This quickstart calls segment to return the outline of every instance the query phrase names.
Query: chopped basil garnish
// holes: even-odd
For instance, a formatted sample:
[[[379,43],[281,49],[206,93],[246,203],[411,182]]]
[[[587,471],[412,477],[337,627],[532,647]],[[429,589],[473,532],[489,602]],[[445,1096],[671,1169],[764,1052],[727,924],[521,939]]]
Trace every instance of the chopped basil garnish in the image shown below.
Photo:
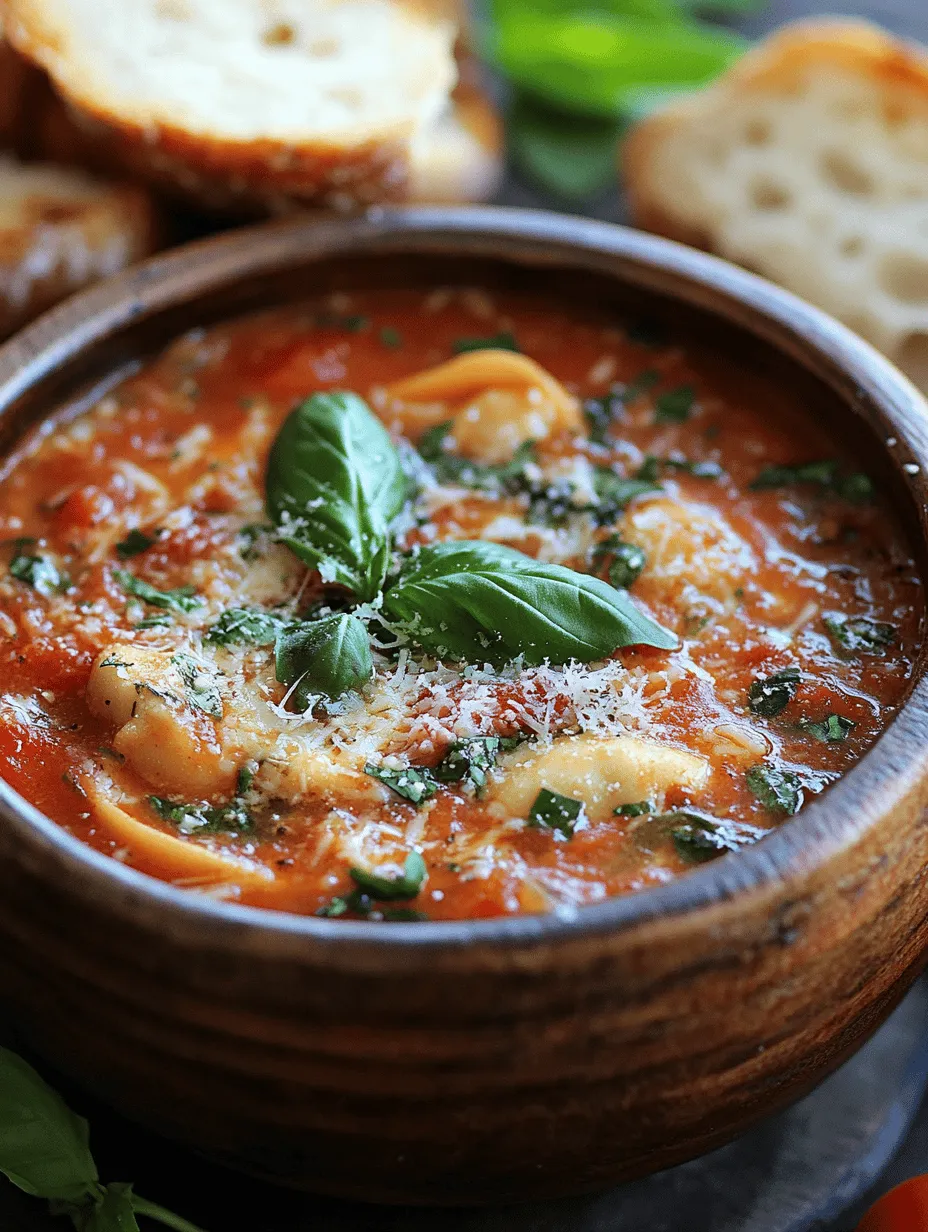
[[[438,783],[430,770],[409,766],[393,769],[387,766],[368,763],[365,767],[366,773],[382,782],[398,795],[418,806],[430,798],[438,789]]]
[[[593,484],[598,502],[592,511],[598,524],[605,525],[614,521],[633,499],[659,490],[659,485],[648,479],[620,476],[609,467],[601,466],[594,469]]]
[[[17,554],[12,560],[9,567],[10,574],[18,580],[28,584],[39,593],[46,597],[62,593],[70,587],[70,579],[55,564],[49,556]]]
[[[499,737],[474,737],[454,742],[432,773],[439,782],[468,782],[478,793],[486,784],[488,774],[495,765],[502,743]]]
[[[610,583],[619,589],[627,589],[638,579],[646,564],[646,553],[637,545],[623,541],[619,535],[615,534],[598,543],[593,552],[593,563],[599,565],[608,560],[607,572]]]
[[[833,643],[839,648],[854,654],[866,653],[880,655],[895,639],[898,631],[889,623],[875,621],[865,617],[847,617],[839,613],[828,613],[823,616],[823,623]]]
[[[487,337],[462,337],[453,342],[453,350],[455,354],[460,354],[487,349],[501,349],[516,352],[520,351],[517,341],[513,334],[507,330]]]
[[[688,420],[695,404],[695,390],[690,386],[682,386],[673,390],[668,391],[658,397],[655,401],[655,423],[683,423]]]
[[[556,830],[569,839],[574,835],[577,822],[583,812],[583,802],[562,795],[546,788],[541,788],[531,807],[528,819],[529,826]]]
[[[373,662],[367,629],[358,617],[345,613],[337,613],[316,621],[309,621],[284,629],[277,638],[275,654],[276,676],[278,681],[288,686],[295,685],[292,700],[295,709],[305,712],[314,697],[323,695],[334,699],[351,690],[359,691],[373,675]]]
[[[222,694],[215,674],[205,665],[199,662],[189,654],[180,652],[173,655],[172,661],[177,668],[184,683],[185,695],[189,703],[215,719],[221,719],[223,715]]]
[[[670,835],[679,854],[691,862],[704,862],[753,842],[757,837],[754,832],[733,822],[716,818],[691,810],[677,810],[654,818],[655,822],[671,825]]]
[[[749,770],[746,777],[749,788],[763,805],[772,811],[792,815],[798,811],[803,801],[803,795],[799,778],[793,773],[760,762]]]
[[[257,646],[266,646],[274,643],[285,622],[276,614],[259,609],[232,608],[224,611],[206,633],[204,640],[209,644],[227,647],[234,644],[249,644]]]
[[[823,460],[794,466],[784,465],[773,465],[765,467],[750,485],[753,490],[761,490],[803,485],[812,485],[831,492],[855,504],[862,504],[872,499],[874,492],[873,484],[867,475],[857,472],[846,475],[841,474],[840,463],[835,460]]]
[[[780,670],[765,678],[755,680],[748,690],[749,706],[753,713],[766,717],[773,717],[780,713],[796,695],[801,681],[801,674],[798,668],[790,667]]]
[[[392,327],[385,326],[380,329],[380,339],[383,345],[389,349],[393,350],[398,349],[402,346],[402,335],[398,330]]]
[[[126,570],[116,569],[113,574],[120,586],[128,593],[155,607],[184,612],[189,612],[201,605],[202,599],[196,595],[195,588],[189,585],[166,591],[161,591]]]
[[[651,814],[654,810],[653,804],[649,801],[639,801],[620,805],[613,810],[615,816],[636,817]]]
[[[417,851],[410,851],[406,858],[402,875],[390,877],[384,877],[353,866],[349,871],[358,889],[377,900],[411,899],[419,894],[427,878],[427,870],[423,857]]]
[[[249,762],[240,767],[237,776],[237,796],[243,796],[251,789],[257,767],[257,763],[253,762]]]
[[[803,720],[798,724],[802,730],[816,739],[825,743],[836,743],[843,742],[855,726],[854,722],[842,716],[831,714],[821,721]]]
[[[243,526],[238,530],[237,535],[240,543],[239,554],[245,561],[251,561],[260,558],[261,552],[257,545],[259,540],[274,533],[274,527],[264,523],[251,523]]]
[[[590,428],[590,438],[594,443],[606,444],[608,428],[616,421],[622,418],[627,407],[649,390],[659,381],[659,373],[653,370],[646,370],[626,385],[616,385],[604,397],[587,399],[583,406],[584,413]]]
[[[188,835],[211,833],[247,833],[254,831],[254,821],[250,813],[239,798],[227,804],[215,806],[207,803],[181,803],[153,795],[148,797],[148,802],[160,818],[177,826],[181,833]]]
[[[124,560],[144,552],[158,541],[157,532],[154,536],[146,534],[137,528],[133,528],[127,534],[125,538],[116,544],[116,551],[120,559]]]

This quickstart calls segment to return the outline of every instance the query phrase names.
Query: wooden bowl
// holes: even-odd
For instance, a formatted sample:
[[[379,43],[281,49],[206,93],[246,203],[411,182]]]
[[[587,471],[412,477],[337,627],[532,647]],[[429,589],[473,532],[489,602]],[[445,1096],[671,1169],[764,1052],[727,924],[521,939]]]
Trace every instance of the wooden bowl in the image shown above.
[[[704,866],[671,884],[562,915],[464,922],[393,924],[302,918],[194,898],[105,858],[66,835],[5,785],[0,786],[0,989],[34,1048],[125,1113],[218,1160],[280,1183],[374,1201],[465,1204],[566,1194],[604,1186],[705,1152],[806,1092],[861,1044],[887,1015],[924,963],[928,936],[928,776],[925,759],[928,689],[921,660],[903,709],[869,753],[826,794],[757,845]],[[77,407],[134,361],[192,325],[337,288],[453,281],[541,289],[564,299],[669,316],[783,383],[859,448],[908,529],[921,565],[928,554],[925,477],[928,455],[927,409],[915,390],[868,346],[813,308],[745,272],[692,250],[614,226],[540,213],[471,209],[394,211],[351,220],[290,222],[239,232],[170,253],[67,302],[0,349],[0,449],[7,450],[28,424],[64,401]]]

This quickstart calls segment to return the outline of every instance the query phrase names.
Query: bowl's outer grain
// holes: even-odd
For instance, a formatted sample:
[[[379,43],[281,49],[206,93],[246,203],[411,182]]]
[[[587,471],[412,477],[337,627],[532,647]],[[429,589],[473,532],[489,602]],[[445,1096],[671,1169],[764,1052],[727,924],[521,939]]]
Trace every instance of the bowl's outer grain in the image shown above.
[[[801,815],[755,847],[707,866],[670,885],[563,916],[436,924],[382,925],[291,917],[205,901],[150,880],[80,845],[0,783],[0,988],[32,1045],[124,1111],[185,1143],[268,1178],[328,1193],[381,1201],[472,1203],[577,1192],[677,1162],[722,1143],[757,1118],[800,1096],[858,1046],[890,1011],[923,964],[928,944],[928,779],[922,747],[928,724],[928,686],[920,667],[903,711],[858,766]],[[468,273],[628,303],[630,298],[719,321],[720,335],[808,389],[824,415],[841,413],[848,437],[863,441],[924,559],[928,418],[918,393],[868,346],[799,300],[715,259],[620,228],[546,214],[468,209],[401,211],[336,222],[290,222],[242,232],[171,253],[59,307],[0,350],[0,445],[7,453],[25,426],[65,399],[81,405],[87,390],[189,325],[346,283]]]

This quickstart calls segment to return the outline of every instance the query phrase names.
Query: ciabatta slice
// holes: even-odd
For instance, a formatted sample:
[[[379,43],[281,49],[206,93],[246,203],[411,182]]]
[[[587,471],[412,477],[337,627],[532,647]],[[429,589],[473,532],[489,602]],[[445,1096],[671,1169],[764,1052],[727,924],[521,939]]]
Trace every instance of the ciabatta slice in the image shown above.
[[[68,104],[98,125],[128,167],[181,188],[205,204],[290,200],[339,207],[405,197],[409,180],[412,144],[443,114],[456,79],[454,43],[459,23],[442,0],[5,0],[7,35],[21,53],[43,67]]]
[[[757,47],[718,82],[642,121],[631,134],[624,149],[624,167],[634,220],[638,225],[713,251],[760,272],[842,319],[924,384],[928,384],[928,52],[899,41],[866,22],[833,20],[789,25]]]
[[[143,189],[107,184],[81,172],[49,165],[23,164],[8,155],[0,156],[0,334],[7,334],[62,298],[96,280],[115,273],[153,251],[157,233],[155,210]]]

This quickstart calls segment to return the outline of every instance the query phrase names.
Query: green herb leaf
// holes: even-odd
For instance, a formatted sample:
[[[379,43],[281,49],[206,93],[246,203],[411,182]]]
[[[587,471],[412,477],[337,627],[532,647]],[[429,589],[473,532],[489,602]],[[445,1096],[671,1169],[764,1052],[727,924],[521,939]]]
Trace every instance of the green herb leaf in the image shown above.
[[[89,1147],[87,1122],[71,1111],[57,1093],[21,1058],[9,1050],[0,1048],[0,1169],[18,1188],[36,1197],[80,1204],[96,1187],[98,1175]]]
[[[316,621],[306,622],[284,629],[277,639],[275,652],[276,674],[278,681],[286,685],[296,685],[291,698],[295,709],[305,711],[313,699],[321,694],[333,699],[350,690],[359,691],[373,675],[373,665],[369,636],[363,623],[355,616],[345,613],[338,613]]]
[[[452,782],[465,781],[471,784],[477,792],[484,788],[489,773],[495,765],[502,741],[497,737],[473,737],[453,743],[442,760],[433,771],[434,777],[441,782]]]
[[[31,586],[42,595],[47,597],[65,592],[70,587],[70,579],[60,571],[51,558],[41,555],[18,554],[12,560],[9,567],[10,575]]]
[[[865,617],[847,617],[839,613],[828,613],[823,616],[823,623],[833,643],[840,649],[846,650],[852,654],[883,654],[886,647],[895,641],[897,634],[895,627],[888,623],[874,621]]]
[[[583,802],[562,795],[546,788],[541,788],[529,812],[528,825],[532,827],[554,829],[569,839],[573,836],[577,823],[583,812]]]
[[[395,877],[383,877],[356,867],[350,869],[350,875],[359,889],[376,900],[398,900],[414,898],[419,894],[427,879],[427,869],[421,854],[412,850],[406,857],[403,874]]]
[[[196,595],[194,586],[184,586],[168,591],[161,591],[126,570],[116,569],[113,575],[123,590],[149,604],[158,608],[186,612],[190,612],[204,601]]]
[[[635,817],[646,815],[653,813],[654,807],[650,801],[641,801],[620,805],[613,810],[614,815],[634,818]]]
[[[675,637],[639,610],[627,595],[599,579],[557,565],[535,560],[509,547],[483,541],[450,541],[428,545],[408,560],[396,583],[384,595],[384,610],[388,618],[402,625],[424,650],[464,661],[504,663],[521,655],[528,664],[596,661],[627,645],[647,645],[669,650],[677,645]]]
[[[835,714],[830,714],[826,719],[819,721],[804,720],[800,721],[799,726],[803,731],[824,743],[836,743],[843,742],[856,725],[853,721]]]
[[[792,815],[799,811],[803,801],[803,794],[798,776],[791,772],[782,770],[760,762],[749,770],[746,777],[748,786],[763,805],[772,811]]]
[[[438,784],[430,770],[411,766],[405,766],[398,769],[393,769],[387,766],[368,763],[365,767],[366,773],[382,782],[398,795],[418,806],[435,794],[438,789]]]
[[[115,1183],[106,1187],[87,1220],[79,1225],[82,1232],[139,1232],[139,1227],[136,1217],[132,1185]]]
[[[136,528],[132,528],[127,534],[125,538],[116,544],[116,551],[119,557],[124,560],[143,553],[157,542],[157,537],[148,535]]]
[[[835,460],[823,460],[793,466],[785,465],[773,465],[765,467],[750,485],[752,491],[804,485],[811,485],[832,492],[853,504],[864,504],[871,500],[874,494],[874,486],[868,476],[862,473],[840,474],[840,464]]]
[[[610,536],[597,545],[593,553],[593,562],[598,565],[608,560],[608,575],[610,583],[617,588],[629,588],[641,574],[646,564],[646,554],[640,546],[623,541],[619,535],[615,534]]]
[[[655,423],[683,423],[687,421],[695,404],[695,392],[691,386],[682,386],[658,396],[655,403]]]
[[[407,489],[399,455],[385,428],[360,398],[351,393],[315,394],[288,416],[273,445],[268,465],[266,485],[267,508],[281,532],[281,539],[309,567],[319,569],[324,580],[344,585],[364,601],[376,597],[386,573],[390,549],[389,524],[402,507]]]
[[[209,644],[227,647],[234,644],[250,644],[258,646],[273,645],[284,624],[283,618],[275,614],[261,609],[232,608],[224,611],[206,633],[204,640]]]
[[[215,833],[248,833],[254,831],[254,820],[240,798],[223,805],[211,805],[205,802],[197,803],[183,803],[151,795],[147,799],[151,807],[160,818],[178,827],[181,833],[188,835]]]
[[[172,662],[177,668],[183,681],[186,699],[192,705],[215,719],[221,719],[223,715],[222,694],[216,676],[208,667],[187,653],[179,652],[172,655]]]
[[[594,468],[593,485],[598,502],[594,510],[595,519],[599,525],[605,525],[611,522],[636,498],[660,490],[660,486],[647,478],[620,476],[609,467]]]
[[[798,668],[790,667],[779,670],[766,678],[754,680],[748,691],[749,707],[753,713],[766,717],[773,717],[780,713],[796,695],[801,681],[801,674]]]
[[[402,345],[402,335],[398,330],[392,327],[385,326],[380,329],[380,339],[383,345],[389,349],[394,350],[399,349]]]
[[[524,173],[544,190],[567,201],[582,201],[615,184],[617,175],[617,149],[621,126],[614,120],[589,119],[572,116],[539,105],[526,97],[520,97],[510,111],[507,124],[509,147],[516,163]]]
[[[460,354],[487,349],[500,349],[519,352],[520,348],[514,335],[508,331],[503,331],[494,335],[483,337],[460,337],[453,344],[453,353]]]
[[[692,862],[703,862],[713,859],[727,851],[732,851],[755,841],[759,834],[753,827],[741,826],[737,823],[705,815],[693,810],[676,810],[653,818],[656,824],[670,827],[670,835],[675,847],[682,857]]]

